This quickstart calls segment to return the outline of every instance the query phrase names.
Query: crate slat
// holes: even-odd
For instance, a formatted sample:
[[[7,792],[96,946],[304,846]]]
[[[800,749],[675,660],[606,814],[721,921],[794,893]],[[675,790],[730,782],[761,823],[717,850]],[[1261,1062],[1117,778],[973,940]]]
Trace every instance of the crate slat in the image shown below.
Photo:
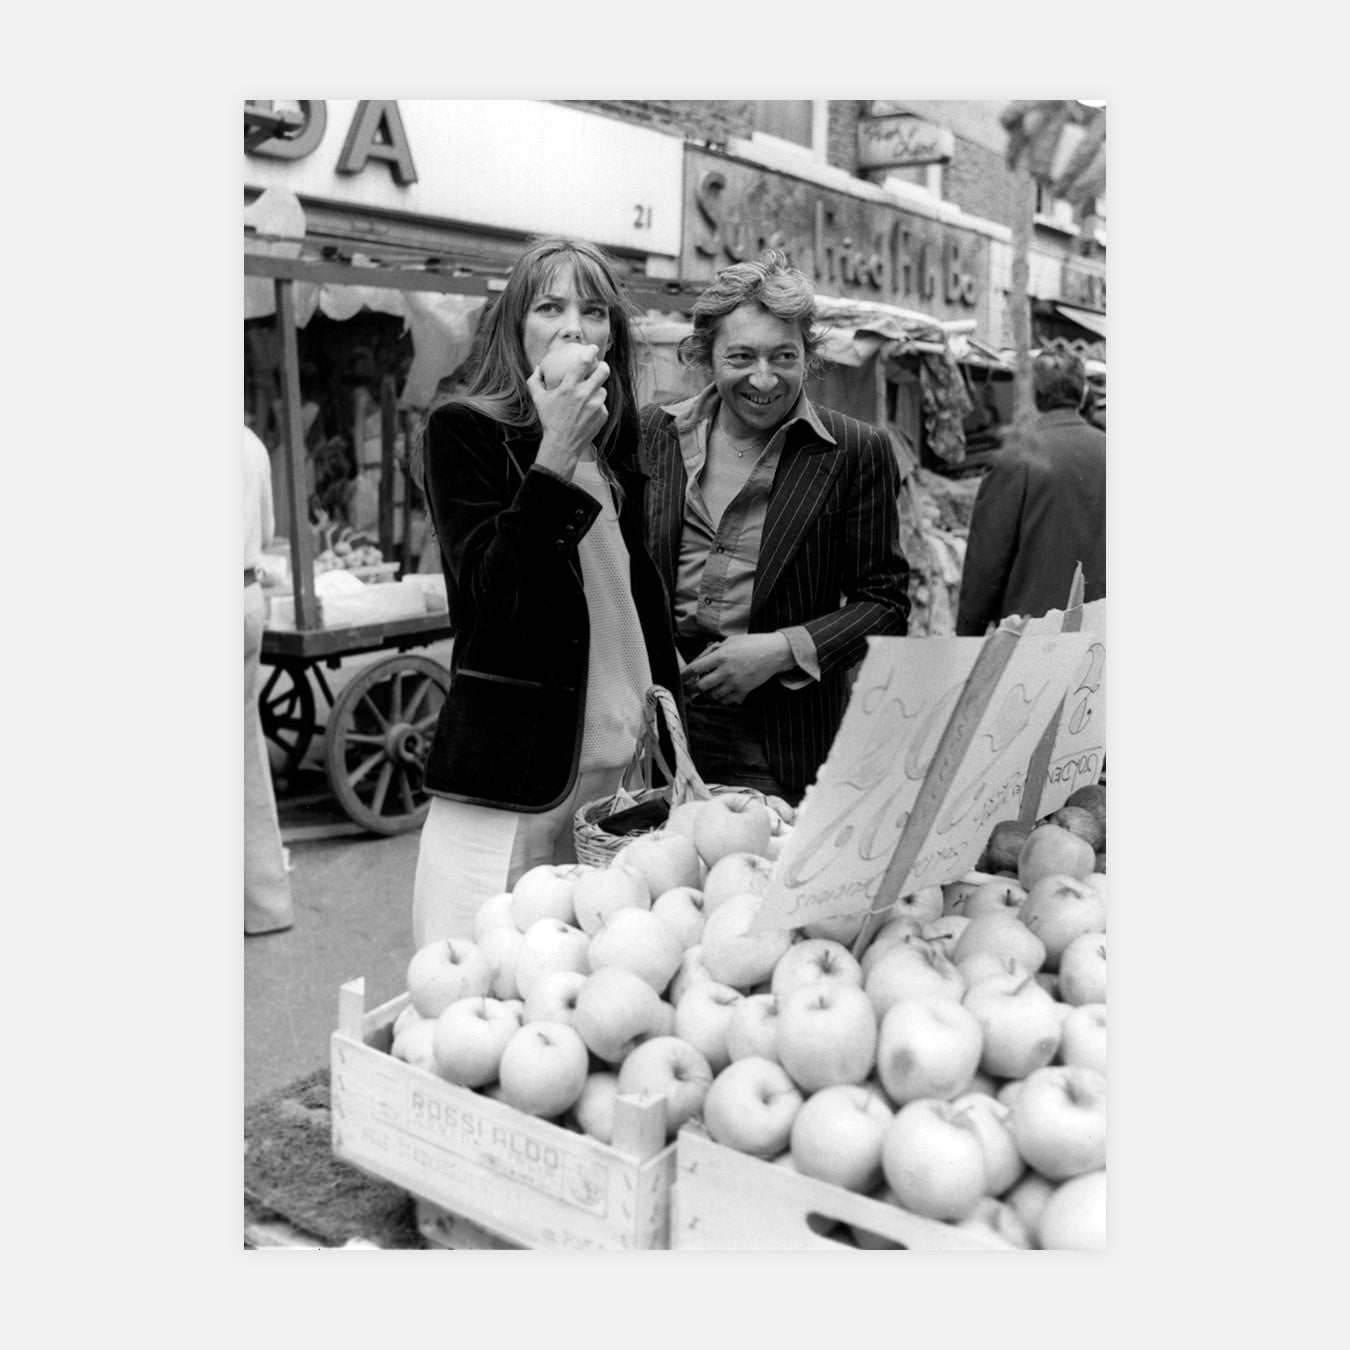
[[[913,1251],[1013,1250],[997,1236],[955,1228],[725,1147],[691,1130],[682,1130],[677,1141],[677,1173],[672,1197],[671,1244],[673,1249],[734,1251],[767,1250],[851,1251],[852,1247],[817,1232],[812,1222],[822,1227],[837,1222],[855,1224]]]

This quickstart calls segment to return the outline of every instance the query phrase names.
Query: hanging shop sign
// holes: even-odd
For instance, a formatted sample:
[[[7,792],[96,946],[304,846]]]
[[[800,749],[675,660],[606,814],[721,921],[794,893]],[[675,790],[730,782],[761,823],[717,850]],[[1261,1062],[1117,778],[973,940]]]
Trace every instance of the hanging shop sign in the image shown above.
[[[755,257],[766,247],[782,248],[813,279],[821,293],[887,303],[924,312],[941,319],[975,319],[980,327],[987,325],[989,241],[980,234],[722,156],[688,148],[685,161],[684,235],[680,255],[681,277],[693,281],[708,281],[720,267]]]
[[[256,101],[244,107],[255,114],[253,134],[246,116],[244,186],[251,189],[286,188],[301,198],[524,234],[564,234],[590,239],[610,247],[673,258],[680,250],[682,144],[678,139],[644,128],[547,102],[527,100]],[[269,116],[284,124],[284,133],[262,139]]]
[[[1060,289],[1060,297],[1066,304],[1102,311],[1106,311],[1106,284],[1104,271],[1089,268],[1072,259],[1065,259]]]
[[[941,164],[950,161],[954,153],[955,137],[950,129],[939,127],[911,114],[859,118],[857,126],[858,168],[866,170],[880,170]]]

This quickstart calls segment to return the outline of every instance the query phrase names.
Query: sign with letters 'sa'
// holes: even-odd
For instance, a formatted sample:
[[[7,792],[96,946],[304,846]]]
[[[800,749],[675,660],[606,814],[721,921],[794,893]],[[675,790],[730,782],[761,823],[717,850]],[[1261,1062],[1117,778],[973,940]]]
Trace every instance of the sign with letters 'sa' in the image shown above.
[[[910,865],[892,893],[881,896],[881,886],[949,723],[954,717],[986,638],[873,638],[860,670],[840,729],[824,765],[805,798],[752,925],[757,930],[800,926],[813,920],[856,915],[888,906],[898,895],[958,879],[971,870],[996,822],[1018,817],[1029,760],[1094,639],[1090,632],[1022,634],[981,708],[965,749]]]

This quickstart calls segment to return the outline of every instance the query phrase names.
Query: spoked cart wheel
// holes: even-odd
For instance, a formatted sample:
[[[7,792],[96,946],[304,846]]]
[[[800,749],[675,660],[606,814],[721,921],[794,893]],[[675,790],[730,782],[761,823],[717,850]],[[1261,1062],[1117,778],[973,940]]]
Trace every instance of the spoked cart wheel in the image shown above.
[[[422,772],[434,728],[449,685],[449,672],[431,659],[417,655],[401,654],[371,665],[343,689],[330,710],[325,737],[325,762],[331,790],[348,817],[372,832],[390,836],[420,827],[429,811],[429,797],[422,787]]]
[[[315,698],[304,663],[283,662],[272,666],[258,697],[259,713],[264,736],[281,750],[286,758],[276,776],[289,777],[299,769],[317,728]]]

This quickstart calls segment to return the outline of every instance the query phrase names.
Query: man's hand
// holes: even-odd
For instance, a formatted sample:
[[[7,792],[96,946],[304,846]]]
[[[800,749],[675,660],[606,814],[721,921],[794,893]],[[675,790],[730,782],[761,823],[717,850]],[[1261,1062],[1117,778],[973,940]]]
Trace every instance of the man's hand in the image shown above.
[[[682,675],[685,693],[688,697],[702,696],[719,705],[738,705],[753,690],[774,676],[792,669],[796,665],[787,637],[780,632],[733,635],[711,645],[685,666]]]

